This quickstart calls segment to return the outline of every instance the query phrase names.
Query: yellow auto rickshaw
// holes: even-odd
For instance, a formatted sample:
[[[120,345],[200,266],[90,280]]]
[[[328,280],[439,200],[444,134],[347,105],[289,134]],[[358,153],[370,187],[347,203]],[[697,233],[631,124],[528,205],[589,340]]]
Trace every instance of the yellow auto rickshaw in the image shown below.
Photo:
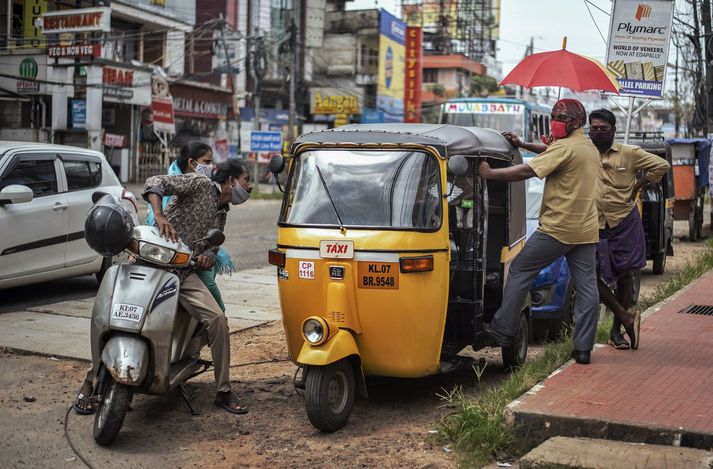
[[[483,180],[477,176],[478,160],[487,159],[495,168],[521,163],[521,154],[494,130],[430,124],[354,125],[303,135],[292,146],[287,185],[279,220],[277,247],[269,252],[269,262],[277,267],[279,296],[290,358],[303,370],[295,385],[304,389],[308,420],[321,431],[335,431],[345,426],[357,393],[367,396],[366,375],[406,378],[417,378],[451,370],[459,361],[458,353],[469,345],[477,350],[491,344],[482,327],[499,307],[509,264],[525,242],[525,184]],[[517,367],[526,359],[531,327],[528,302],[523,308],[515,345],[501,350],[506,367]],[[270,162],[272,173],[280,174],[285,165],[280,156]]]

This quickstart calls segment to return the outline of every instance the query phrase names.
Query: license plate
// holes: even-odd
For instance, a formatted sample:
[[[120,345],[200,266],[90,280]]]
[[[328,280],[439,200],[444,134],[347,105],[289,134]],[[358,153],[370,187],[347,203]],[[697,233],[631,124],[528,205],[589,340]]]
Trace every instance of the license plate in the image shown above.
[[[374,262],[358,262],[358,288],[375,289],[399,289],[399,263]]]
[[[124,304],[114,304],[112,310],[112,319],[118,319],[133,322],[140,322],[143,317],[144,311],[144,307],[136,305]]]
[[[320,257],[325,258],[342,258],[349,259],[353,258],[354,254],[353,241],[330,241],[324,240],[320,242]]]

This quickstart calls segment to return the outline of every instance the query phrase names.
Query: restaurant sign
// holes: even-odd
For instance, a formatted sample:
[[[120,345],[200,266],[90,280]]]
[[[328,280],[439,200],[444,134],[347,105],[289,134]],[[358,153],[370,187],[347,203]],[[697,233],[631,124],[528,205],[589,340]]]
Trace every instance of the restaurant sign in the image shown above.
[[[52,46],[48,47],[48,54],[50,58],[79,57],[99,57],[101,54],[101,46],[98,42],[94,44],[80,44],[66,45]]]
[[[51,34],[98,31],[111,32],[110,23],[111,8],[105,7],[95,8],[75,9],[56,11],[43,14],[37,21],[37,26],[41,28],[44,34]]]
[[[330,88],[311,88],[311,97],[310,108],[312,114],[361,114],[360,96],[347,94],[342,91]]]
[[[108,66],[104,66],[102,75],[103,93],[105,100],[111,102],[119,102],[138,105],[151,105],[151,76],[149,72]]]
[[[214,119],[225,118],[227,113],[227,105],[223,103],[179,97],[174,96],[173,101],[174,113],[177,115],[181,115],[193,117],[213,118]]]

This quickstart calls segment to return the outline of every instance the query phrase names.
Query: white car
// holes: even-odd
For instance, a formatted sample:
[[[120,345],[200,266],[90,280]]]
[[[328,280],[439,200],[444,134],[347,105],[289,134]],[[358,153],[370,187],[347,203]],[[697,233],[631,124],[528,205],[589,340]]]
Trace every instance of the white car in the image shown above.
[[[34,143],[0,141],[0,290],[33,283],[74,276],[96,274],[98,281],[112,264],[112,258],[103,258],[93,251],[84,240],[84,226],[87,213],[93,204],[92,195],[98,191],[112,194],[120,198],[136,223],[136,201],[133,195],[124,189],[105,158],[100,152],[70,146]]]

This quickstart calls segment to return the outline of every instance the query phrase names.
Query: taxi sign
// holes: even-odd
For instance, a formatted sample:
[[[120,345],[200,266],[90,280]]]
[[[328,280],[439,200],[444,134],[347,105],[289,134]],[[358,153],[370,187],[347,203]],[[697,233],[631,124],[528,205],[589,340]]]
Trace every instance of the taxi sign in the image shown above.
[[[337,258],[350,259],[354,257],[353,241],[323,240],[324,241],[320,241],[320,256],[323,258]]]

